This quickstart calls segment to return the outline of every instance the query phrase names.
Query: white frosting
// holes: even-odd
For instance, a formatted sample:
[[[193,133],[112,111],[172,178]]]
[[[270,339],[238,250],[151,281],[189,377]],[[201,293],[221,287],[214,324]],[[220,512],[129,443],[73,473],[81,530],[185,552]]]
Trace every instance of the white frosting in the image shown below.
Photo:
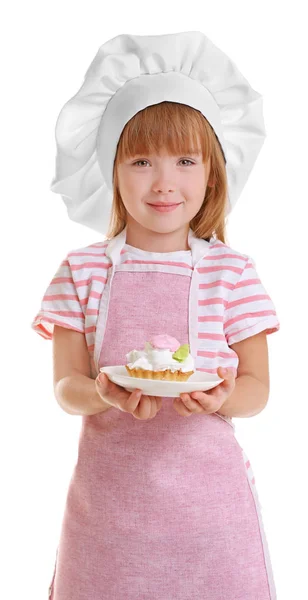
[[[165,349],[154,349],[149,342],[145,342],[145,350],[133,350],[126,354],[127,362],[129,368],[142,368],[146,370],[162,371],[163,370],[170,369],[172,372],[180,370],[185,372],[194,370],[194,360],[191,354],[182,362],[180,362],[172,358],[173,351]]]

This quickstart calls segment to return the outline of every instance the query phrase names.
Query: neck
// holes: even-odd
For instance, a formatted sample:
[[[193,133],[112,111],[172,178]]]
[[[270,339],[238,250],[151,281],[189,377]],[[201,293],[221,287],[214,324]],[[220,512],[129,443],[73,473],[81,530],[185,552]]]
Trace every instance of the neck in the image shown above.
[[[189,226],[171,232],[163,233],[158,233],[145,228],[136,223],[137,224],[127,224],[126,235],[126,243],[139,249],[151,252],[170,252],[182,250],[190,250],[190,247],[188,243]]]

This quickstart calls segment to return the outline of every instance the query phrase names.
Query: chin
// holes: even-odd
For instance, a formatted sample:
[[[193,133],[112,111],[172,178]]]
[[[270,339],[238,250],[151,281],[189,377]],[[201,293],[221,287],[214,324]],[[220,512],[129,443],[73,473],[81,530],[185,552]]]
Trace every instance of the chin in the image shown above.
[[[147,225],[146,228],[153,232],[162,234],[171,233],[178,229],[184,227],[184,224],[177,224],[171,221],[171,220],[169,221],[171,222],[160,225],[161,224],[156,224],[152,222]]]

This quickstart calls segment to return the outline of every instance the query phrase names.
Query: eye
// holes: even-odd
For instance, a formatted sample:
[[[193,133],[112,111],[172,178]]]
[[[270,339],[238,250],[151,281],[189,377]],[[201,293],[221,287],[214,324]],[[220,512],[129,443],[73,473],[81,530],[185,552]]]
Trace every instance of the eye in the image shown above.
[[[137,160],[139,161],[135,161],[133,164],[133,165],[137,165],[139,163],[144,163],[149,161],[143,160]]]
[[[188,159],[181,159],[180,163],[181,162],[184,162],[182,161],[187,162],[188,162],[192,164],[196,164],[194,163]]]

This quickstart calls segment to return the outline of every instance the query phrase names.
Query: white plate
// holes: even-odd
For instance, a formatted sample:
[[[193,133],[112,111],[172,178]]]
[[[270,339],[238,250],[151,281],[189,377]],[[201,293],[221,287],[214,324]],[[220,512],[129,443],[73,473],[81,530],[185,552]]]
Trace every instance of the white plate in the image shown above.
[[[129,376],[125,366],[108,366],[100,368],[100,371],[106,373],[111,381],[123,387],[128,391],[132,391],[137,388],[142,390],[144,394],[152,396],[173,397],[178,397],[180,393],[198,391],[205,391],[215,387],[223,381],[218,375],[211,374],[204,372],[197,371],[185,382],[176,382],[160,380],[156,380],[137,378]]]

